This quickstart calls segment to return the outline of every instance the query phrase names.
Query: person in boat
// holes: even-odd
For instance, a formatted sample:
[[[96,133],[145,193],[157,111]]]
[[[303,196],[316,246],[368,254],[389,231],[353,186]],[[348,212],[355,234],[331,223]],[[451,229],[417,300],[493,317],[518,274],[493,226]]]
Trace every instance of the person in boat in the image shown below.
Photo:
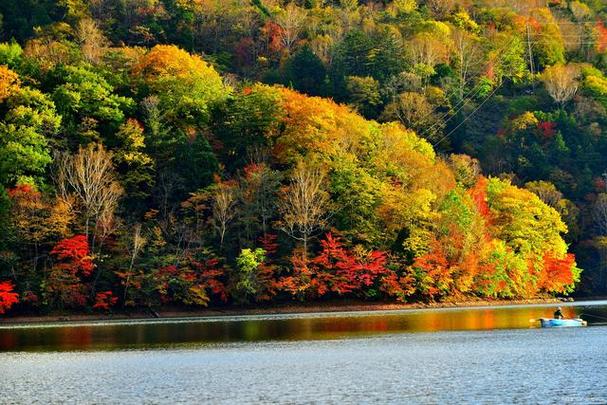
[[[553,316],[555,320],[556,319],[563,319],[564,317],[563,313],[562,312],[562,308],[559,306],[556,311],[555,311]]]

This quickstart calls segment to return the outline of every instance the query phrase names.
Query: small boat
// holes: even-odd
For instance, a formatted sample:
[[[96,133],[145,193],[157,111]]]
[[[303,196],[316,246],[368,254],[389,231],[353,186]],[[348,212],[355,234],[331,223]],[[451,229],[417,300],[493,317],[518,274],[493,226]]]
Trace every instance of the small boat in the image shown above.
[[[582,319],[564,319],[544,318],[540,318],[541,326],[542,328],[563,327],[580,327],[587,326],[587,322]]]

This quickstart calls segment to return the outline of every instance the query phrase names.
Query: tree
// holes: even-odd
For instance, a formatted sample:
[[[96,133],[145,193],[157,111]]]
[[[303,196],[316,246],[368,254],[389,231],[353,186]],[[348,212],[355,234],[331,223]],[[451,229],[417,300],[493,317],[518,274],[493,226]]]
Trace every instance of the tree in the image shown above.
[[[537,255],[542,255],[547,251],[551,251],[560,256],[564,255],[567,251],[567,247],[561,236],[562,233],[566,233],[567,229],[556,210],[543,203],[537,196],[529,191],[517,188],[506,181],[490,178],[487,189],[488,203],[491,210],[495,236],[502,240],[517,253],[524,255],[532,254]]]
[[[13,38],[22,41],[32,36],[35,27],[43,26],[59,20],[67,11],[65,6],[59,2],[48,0],[7,0],[0,2],[0,13],[3,17],[2,38],[6,40]]]
[[[579,1],[573,1],[569,3],[569,8],[574,17],[578,21],[583,21],[589,19],[592,15],[592,11],[589,6]]]
[[[607,288],[607,236],[596,236],[592,241],[593,247],[597,250],[599,258],[598,275],[598,280],[593,281],[595,285],[594,287],[600,289],[598,290],[603,290]]]
[[[485,62],[485,58],[480,45],[480,39],[476,36],[462,29],[456,29],[452,31],[451,40],[451,48],[456,70],[458,74],[457,89],[458,102],[464,100],[465,89],[470,81],[481,72]]]
[[[470,189],[476,184],[481,173],[481,169],[479,161],[467,155],[453,154],[449,156],[449,163],[455,175],[456,180],[458,184],[466,189]]]
[[[561,105],[573,98],[579,87],[578,77],[580,73],[578,67],[574,65],[556,65],[547,67],[542,75],[542,79],[547,90],[550,95],[557,103]]]
[[[382,115],[381,119],[385,121],[399,121],[407,128],[412,130],[419,134],[424,134],[424,137],[432,141],[438,141],[446,125],[436,111],[434,106],[428,101],[427,97],[422,94],[414,92],[404,92],[396,97],[394,101],[387,105]]]
[[[20,82],[18,74],[7,68],[6,66],[0,65],[0,102],[2,102],[7,98],[19,90]]]
[[[381,97],[379,87],[379,82],[371,77],[348,76],[346,79],[346,89],[348,97],[352,104],[360,113],[366,117],[373,118],[377,116],[377,110],[381,102]]]
[[[305,264],[300,258],[293,258],[293,271],[291,275],[285,277],[280,281],[284,289],[292,294],[310,298],[319,298],[332,293],[339,296],[352,295],[368,298],[377,298],[381,293],[403,299],[408,294],[403,287],[404,281],[391,269],[386,266],[387,260],[385,253],[378,251],[368,251],[360,249],[350,250],[345,247],[339,238],[328,232],[321,242],[321,249],[318,255]]]
[[[162,304],[173,303],[189,305],[207,306],[213,297],[217,297],[222,301],[226,301],[228,297],[228,291],[223,280],[226,272],[222,267],[218,259],[202,257],[198,258],[187,254],[176,264],[161,267],[152,271],[147,277],[149,282],[158,295]]]
[[[90,252],[88,241],[86,235],[77,235],[71,238],[65,239],[56,244],[49,254],[55,259],[53,265],[44,283],[43,287],[45,298],[49,305],[61,308],[66,307],[81,307],[86,304],[88,292],[88,287],[84,284],[83,280],[88,278],[92,273],[95,267]]]
[[[328,214],[329,196],[323,188],[325,176],[320,168],[312,166],[301,161],[294,168],[290,178],[290,185],[283,193],[279,205],[279,210],[281,214],[281,229],[291,237],[303,243],[303,260],[306,261],[308,252],[308,245],[310,238],[327,224]]]
[[[339,230],[341,235],[352,241],[360,242],[366,246],[384,246],[383,242],[387,239],[384,227],[377,213],[378,206],[381,204],[383,196],[382,189],[383,185],[382,181],[374,177],[349,156],[342,156],[336,163],[329,175],[329,190],[332,201],[332,224]]]
[[[563,36],[557,20],[554,13],[547,7],[534,7],[533,2],[524,5],[526,15],[519,20],[521,31],[525,29],[524,33],[529,41],[534,40],[533,47],[527,49],[528,53],[529,63],[532,73],[535,71],[534,66],[544,67],[565,62],[565,45]]]
[[[23,48],[16,41],[12,41],[9,43],[0,43],[0,64],[5,65],[10,69],[15,69],[19,68],[22,62],[23,58]]]
[[[89,63],[96,63],[100,62],[102,57],[105,53],[108,42],[95,20],[87,18],[79,21],[76,30],[76,36],[84,57]]]
[[[325,89],[326,73],[325,66],[307,44],[291,56],[284,65],[284,84],[291,86],[295,89],[310,95],[322,95]]]
[[[573,292],[575,285],[580,280],[580,269],[577,268],[575,261],[575,256],[572,254],[566,254],[563,258],[555,257],[547,253],[544,257],[544,261],[543,272],[539,288],[548,292],[562,294]]]
[[[238,198],[239,210],[239,222],[244,228],[245,237],[248,243],[252,243],[259,234],[265,235],[269,232],[271,224],[271,219],[275,216],[277,207],[277,196],[282,176],[278,171],[272,170],[265,164],[261,163],[260,164],[252,163],[245,167],[239,182]]]
[[[235,207],[237,200],[236,189],[234,184],[225,182],[220,182],[215,187],[212,198],[212,207],[213,224],[219,235],[220,241],[220,249],[223,249],[223,245],[228,227],[236,215]]]
[[[6,241],[10,241],[9,234],[14,238],[12,250],[19,255],[20,260],[12,271],[14,279],[22,281],[31,286],[39,283],[39,264],[48,254],[46,247],[53,244],[58,238],[66,238],[70,232],[70,227],[74,219],[74,213],[70,200],[64,200],[60,198],[50,198],[42,193],[34,186],[27,184],[20,184],[8,190],[10,202],[10,215],[7,219],[10,225],[10,233],[6,233]]]
[[[451,290],[453,279],[453,270],[450,266],[443,250],[435,240],[433,249],[428,253],[415,259],[413,266],[416,271],[418,290],[422,295],[431,300],[447,295]]]
[[[132,119],[128,119],[119,129],[116,135],[117,140],[120,144],[113,156],[116,165],[116,169],[119,174],[120,182],[125,190],[124,201],[126,207],[134,216],[146,210],[147,204],[152,192],[155,180],[155,163],[150,155],[146,151],[146,140],[143,125],[136,120]]]
[[[543,202],[552,207],[558,210],[560,201],[562,200],[563,194],[552,183],[545,181],[533,181],[525,184],[525,188],[531,191],[539,197]]]
[[[9,281],[0,282],[0,315],[2,315],[7,311],[15,304],[19,303],[19,295],[13,291],[14,287],[13,283]]]
[[[93,309],[97,309],[105,311],[109,311],[111,307],[115,305],[118,301],[118,297],[113,296],[113,291],[104,291],[102,292],[98,292],[95,297],[95,304],[93,305]]]
[[[214,68],[197,55],[192,55],[176,46],[166,45],[157,45],[144,55],[133,68],[132,72],[136,77],[141,78],[151,94],[157,96],[160,101],[160,108],[169,122],[186,130],[190,126],[199,126],[208,122],[210,114],[210,104],[223,100],[230,92],[230,88],[224,85],[223,80]]]
[[[11,220],[10,216],[11,206],[11,201],[6,189],[0,184],[0,233],[5,236],[2,238],[0,238],[0,251],[4,251],[8,246],[9,239],[12,232],[11,227]]]
[[[434,33],[428,32],[422,32],[409,40],[407,50],[411,63],[421,76],[426,78],[435,72],[434,68],[437,64],[447,62],[448,58],[448,49],[447,44]]]
[[[225,160],[229,159],[231,163],[226,169],[232,174],[251,162],[251,158],[261,150],[262,154],[271,144],[271,139],[280,131],[280,119],[283,114],[280,104],[280,93],[278,89],[262,85],[257,85],[250,87],[245,87],[242,92],[229,98],[215,109],[212,124],[213,133],[221,144],[218,155]],[[255,163],[260,163],[256,159]]]
[[[91,144],[85,148],[80,147],[77,154],[73,155],[66,153],[61,154],[56,157],[57,165],[56,179],[60,194],[67,200],[71,195],[83,209],[85,235],[88,239],[90,232],[90,224],[93,223],[95,232],[102,231],[104,227],[111,224],[114,211],[120,198],[123,194],[123,190],[116,179],[116,174],[113,166],[112,153],[107,151],[101,144]]]
[[[134,103],[131,98],[120,96],[116,93],[114,86],[99,73],[90,67],[66,65],[59,65],[52,71],[60,80],[53,93],[53,99],[63,118],[62,124],[67,136],[67,144],[73,151],[80,145],[95,142],[100,142],[102,137],[108,137],[115,132],[124,121],[127,112],[133,107]]]
[[[607,194],[601,192],[598,196],[594,204],[592,211],[592,217],[597,234],[603,236],[607,236]]]
[[[281,41],[287,52],[290,52],[294,44],[298,40],[303,29],[306,16],[306,12],[294,3],[288,3],[284,9],[279,11],[276,17],[276,23],[281,27],[280,34]]]
[[[529,73],[527,66],[526,52],[528,49],[523,41],[516,32],[510,32],[506,33],[498,33],[490,39],[491,49],[487,55],[486,77],[496,83],[501,83],[505,78],[510,80],[514,83],[520,83]]]
[[[263,286],[260,285],[260,281],[258,278],[258,273],[262,264],[266,259],[266,251],[260,248],[252,249],[246,248],[248,249],[242,249],[236,260],[238,270],[236,286],[236,292],[240,300],[247,302],[251,299],[261,295]]]
[[[57,115],[54,104],[40,91],[27,88],[22,88],[10,95],[5,104],[8,110],[0,122],[0,183],[9,186],[16,184],[23,177],[38,177],[43,174],[47,166],[51,161],[49,150],[49,143],[59,130],[61,121],[61,117]]]
[[[332,64],[332,71],[334,79],[337,85],[342,85],[343,78],[347,76],[372,77],[382,83],[394,75],[403,71],[405,66],[405,54],[401,37],[393,30],[379,28],[368,32],[358,29],[354,29],[348,32],[343,39],[336,47],[334,60]]]
[[[130,281],[133,270],[134,265],[136,260],[147,242],[145,238],[141,233],[141,224],[137,224],[133,227],[132,242],[129,247],[130,259],[128,270],[124,279],[124,292],[123,299],[126,304],[128,293],[128,289],[130,285]]]
[[[436,18],[441,19],[446,17],[454,8],[456,4],[456,0],[426,0],[426,5],[431,12],[433,13]]]

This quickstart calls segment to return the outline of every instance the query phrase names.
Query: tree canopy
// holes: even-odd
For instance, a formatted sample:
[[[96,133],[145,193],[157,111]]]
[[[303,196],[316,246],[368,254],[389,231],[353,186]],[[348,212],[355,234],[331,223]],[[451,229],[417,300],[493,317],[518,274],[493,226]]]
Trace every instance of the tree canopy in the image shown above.
[[[607,123],[607,8],[597,1],[514,2],[401,0],[397,1],[152,1],[84,0],[55,2],[4,0],[0,10],[0,313],[22,309],[87,308],[108,312],[114,307],[186,306],[349,298],[369,300],[429,301],[471,298],[523,298],[607,289],[607,188],[604,127]]]

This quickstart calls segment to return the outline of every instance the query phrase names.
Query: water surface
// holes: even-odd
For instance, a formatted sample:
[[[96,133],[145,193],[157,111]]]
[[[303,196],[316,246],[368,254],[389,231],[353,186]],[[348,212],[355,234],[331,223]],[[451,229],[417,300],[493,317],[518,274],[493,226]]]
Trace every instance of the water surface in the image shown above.
[[[411,311],[387,311],[380,313],[315,314],[235,317],[228,319],[185,319],[128,323],[101,322],[69,326],[58,324],[39,325],[35,327],[0,328],[1,403],[169,403],[173,404],[210,403],[232,404],[251,403],[390,403],[437,404],[486,403],[607,404],[607,328],[598,322],[607,316],[607,303],[580,303],[563,308],[567,316],[581,315],[592,322],[590,328],[544,329],[532,327],[528,319],[551,315],[554,306],[537,306]]]
[[[205,318],[189,318],[73,323],[55,323],[36,325],[27,325],[0,326],[0,351],[42,351],[105,350],[130,348],[173,347],[177,345],[237,342],[255,342],[273,340],[313,340],[368,336],[387,333],[408,332],[425,332],[471,330],[526,329],[539,326],[539,322],[529,322],[540,317],[551,317],[555,308],[554,304],[540,305],[407,310],[298,314],[260,315]],[[607,322],[607,301],[601,301],[562,304],[565,317],[582,317],[592,324]]]
[[[214,344],[195,348],[94,352],[0,353],[3,370],[0,376],[3,402],[30,403],[34,399],[43,403],[226,403],[421,403],[425,404],[464,403],[540,403],[607,404],[607,327],[580,329],[532,329],[488,331],[390,334],[364,338],[305,341]]]

